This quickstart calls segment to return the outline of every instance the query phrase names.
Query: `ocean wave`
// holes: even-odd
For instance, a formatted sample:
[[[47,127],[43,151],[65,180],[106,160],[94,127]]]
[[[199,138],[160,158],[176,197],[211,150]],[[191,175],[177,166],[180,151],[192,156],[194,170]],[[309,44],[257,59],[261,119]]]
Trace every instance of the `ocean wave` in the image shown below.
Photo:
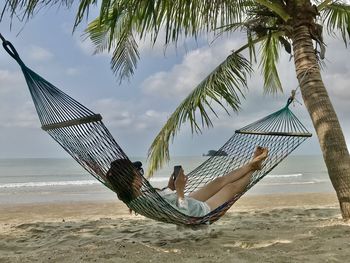
[[[304,174],[300,173],[296,173],[298,174],[269,174],[265,177],[272,178],[283,178],[296,177],[300,177]]]
[[[83,185],[88,185],[99,184],[101,183],[96,180],[83,180],[79,181],[65,181],[45,182],[36,182],[16,183],[12,183],[0,184],[0,188],[12,188],[31,187],[36,187],[55,186],[65,186],[74,185],[78,186]]]
[[[285,183],[287,182],[282,182],[270,183],[272,182],[266,183],[262,183],[264,182],[259,183],[259,185],[269,186],[286,185],[306,185],[313,184],[324,183],[329,182],[326,180],[316,180],[312,181],[296,182],[291,182]]]
[[[153,177],[148,180],[151,182],[157,183],[156,182],[158,183],[161,182],[167,182],[169,179],[169,177]]]
[[[295,174],[269,174],[265,177],[270,178],[291,178],[302,177],[303,175],[302,173],[299,173]],[[169,177],[165,177],[161,176],[163,177],[153,177],[148,181],[157,183],[162,182],[167,182],[169,179]]]
[[[0,188],[14,188],[31,187],[35,187],[58,186],[68,186],[72,185],[79,186],[89,185],[100,184],[100,182],[96,180],[76,180],[74,181],[62,181],[40,182],[34,182],[14,183],[10,183],[0,184]],[[315,179],[311,181],[291,182],[261,182],[258,184],[265,185],[296,185],[315,184],[320,183],[327,182],[327,180],[319,180]],[[154,177],[150,179],[150,183],[164,183],[168,182],[169,178],[167,177]],[[301,177],[303,174],[288,174],[284,175],[269,175],[266,177],[273,178],[278,178],[297,177]]]

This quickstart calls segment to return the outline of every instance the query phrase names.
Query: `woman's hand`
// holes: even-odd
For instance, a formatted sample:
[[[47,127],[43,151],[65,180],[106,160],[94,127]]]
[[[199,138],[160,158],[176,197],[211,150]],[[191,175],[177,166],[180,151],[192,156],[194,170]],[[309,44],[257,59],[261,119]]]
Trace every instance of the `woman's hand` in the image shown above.
[[[175,190],[175,183],[173,174],[172,174],[169,179],[168,184],[168,186],[167,187],[173,191]]]
[[[187,181],[187,176],[185,176],[184,171],[182,168],[181,169],[178,175],[175,180],[175,188],[177,192],[178,198],[184,199],[184,191]]]

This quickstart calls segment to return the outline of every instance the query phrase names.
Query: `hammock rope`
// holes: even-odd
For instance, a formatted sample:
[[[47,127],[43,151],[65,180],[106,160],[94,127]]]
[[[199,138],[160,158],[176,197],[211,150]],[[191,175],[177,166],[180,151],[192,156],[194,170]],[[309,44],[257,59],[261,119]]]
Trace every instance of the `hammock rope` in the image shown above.
[[[188,194],[202,187],[216,178],[225,175],[230,171],[238,168],[249,162],[256,145],[269,148],[269,155],[261,170],[254,172],[251,181],[244,191],[203,217],[192,217],[182,213],[162,198],[143,175],[135,167],[104,125],[100,114],[96,114],[38,75],[24,64],[12,44],[4,39],[0,34],[5,49],[20,65],[31,95],[43,129],[69,153],[85,170],[110,189],[117,192],[118,197],[130,208],[136,212],[152,219],[179,225],[198,225],[212,223],[219,219],[241,196],[266,175],[295,149],[311,135],[289,108],[292,99],[288,100],[287,104],[281,109],[255,122],[235,131],[234,135],[218,150],[216,155],[212,156],[187,175],[188,179],[184,193]],[[142,197],[131,200],[123,200],[122,194],[115,189],[122,189],[127,192],[134,191],[130,179],[137,172],[142,179]],[[124,160],[123,164],[116,167],[118,171],[118,176],[107,177],[107,172],[111,167],[111,163],[116,160]]]

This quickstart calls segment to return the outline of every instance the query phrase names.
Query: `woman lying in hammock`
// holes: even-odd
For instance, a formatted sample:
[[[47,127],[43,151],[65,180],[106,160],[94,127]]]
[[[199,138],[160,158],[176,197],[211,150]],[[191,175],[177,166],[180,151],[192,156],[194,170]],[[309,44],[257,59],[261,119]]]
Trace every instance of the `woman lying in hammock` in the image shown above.
[[[252,160],[243,166],[230,172],[224,176],[218,177],[203,187],[191,193],[187,196],[184,194],[187,178],[182,168],[174,181],[173,174],[170,178],[167,187],[161,190],[157,190],[160,195],[170,204],[175,207],[180,211],[190,216],[199,217],[204,216],[238,194],[242,193],[250,182],[252,174],[256,171],[261,169],[263,161],[268,157],[268,148],[263,148],[258,146],[253,154]],[[107,173],[107,180],[112,185],[114,190],[117,194],[119,199],[128,204],[137,198],[140,198],[145,190],[143,181],[141,163],[137,162],[132,165],[127,159],[120,159],[112,162],[111,167]]]

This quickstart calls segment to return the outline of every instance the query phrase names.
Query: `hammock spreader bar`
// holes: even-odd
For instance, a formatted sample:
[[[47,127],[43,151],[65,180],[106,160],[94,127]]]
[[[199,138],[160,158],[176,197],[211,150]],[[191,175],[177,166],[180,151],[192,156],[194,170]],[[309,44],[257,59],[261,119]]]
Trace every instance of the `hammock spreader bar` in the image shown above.
[[[277,136],[288,136],[305,137],[310,137],[313,135],[310,133],[305,134],[301,133],[279,132],[260,132],[252,131],[236,130],[235,133],[240,134],[262,135]]]
[[[42,129],[46,131],[54,129],[67,127],[76,125],[80,125],[98,121],[100,121],[102,120],[102,116],[100,114],[97,114],[93,115],[76,119],[62,122],[58,123],[50,124],[42,126]]]
[[[217,152],[218,154],[211,157],[187,175],[188,179],[185,192],[190,193],[232,170],[240,167],[249,162],[256,145],[269,148],[269,157],[265,162],[262,170],[254,172],[250,183],[244,191],[203,217],[191,217],[180,212],[164,200],[146,179],[142,175],[142,199],[129,201],[125,203],[137,213],[156,220],[179,225],[196,225],[212,223],[219,219],[241,196],[260,180],[311,135],[294,114],[290,111],[289,106],[291,99],[289,99],[286,105],[281,109],[255,122],[237,130],[234,134]],[[5,50],[17,61],[21,68],[25,78],[43,129],[55,140],[85,169],[93,176],[102,183],[113,190],[115,185],[122,186],[127,191],[133,191],[133,186],[129,184],[130,173],[134,168],[132,163],[104,125],[100,114],[96,114],[60,90],[27,67],[22,61],[12,44],[4,39],[0,34]],[[127,161],[125,165],[119,168],[119,176],[111,181],[106,179],[106,174],[112,162],[118,159],[123,159]]]

